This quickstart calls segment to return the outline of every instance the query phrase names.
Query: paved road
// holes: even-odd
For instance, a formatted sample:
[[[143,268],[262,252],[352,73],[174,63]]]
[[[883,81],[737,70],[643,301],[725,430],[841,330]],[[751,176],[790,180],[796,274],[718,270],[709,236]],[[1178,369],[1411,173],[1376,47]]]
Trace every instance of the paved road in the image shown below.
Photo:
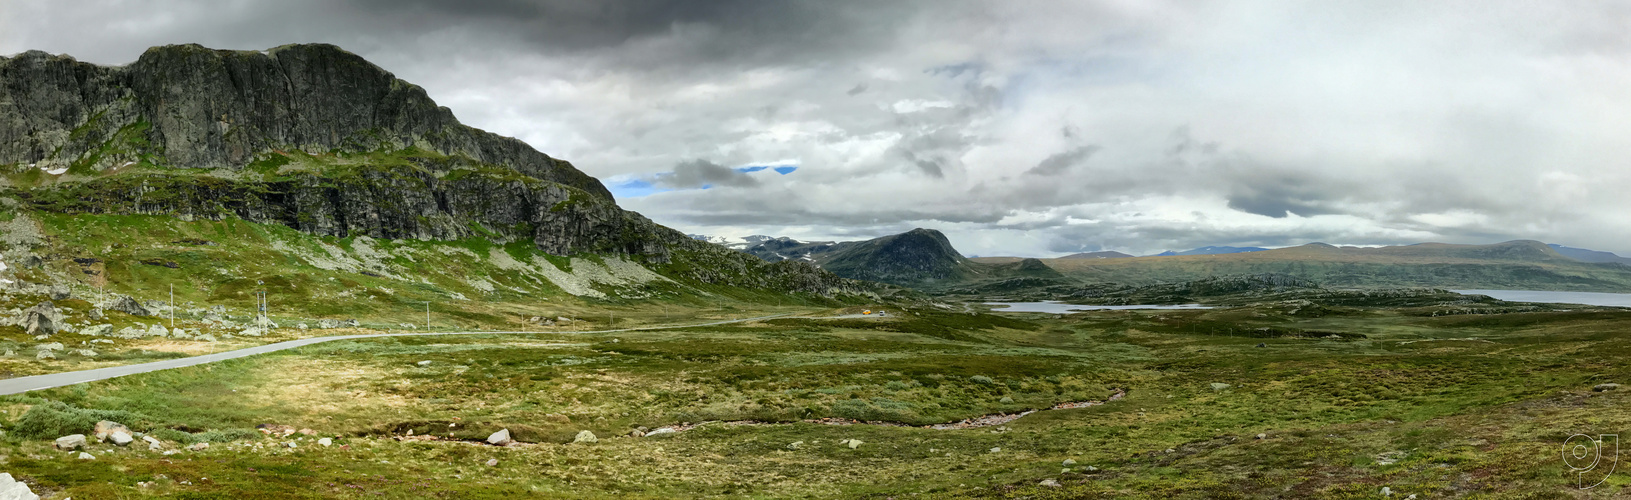
[[[317,337],[287,341],[212,354],[131,365],[31,376],[0,380],[0,395],[17,394],[30,391],[83,383],[161,370],[191,366],[289,349],[331,341],[368,338],[412,336],[523,334],[560,333],[591,334],[670,329],[720,325],[780,317],[791,314],[774,315],[687,325],[658,326],[594,331],[559,332],[537,331],[474,331],[345,335]]]

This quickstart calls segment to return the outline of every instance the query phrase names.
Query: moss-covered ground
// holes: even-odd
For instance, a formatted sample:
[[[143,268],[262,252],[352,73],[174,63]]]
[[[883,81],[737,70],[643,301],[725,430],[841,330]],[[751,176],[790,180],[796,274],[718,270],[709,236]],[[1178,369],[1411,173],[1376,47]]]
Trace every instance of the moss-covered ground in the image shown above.
[[[1400,497],[1565,498],[1619,495],[1627,482],[1622,471],[1594,489],[1579,491],[1558,450],[1574,433],[1615,434],[1631,425],[1623,391],[1592,392],[1593,384],[1626,381],[1631,311],[1575,311],[1427,317],[1410,310],[1346,308],[1318,317],[1289,316],[1272,306],[1202,311],[1110,311],[1066,315],[995,315],[893,310],[890,319],[780,319],[717,327],[608,334],[547,333],[446,338],[395,338],[334,342],[268,355],[3,398],[5,470],[58,498],[509,498],[520,497],[617,498],[729,497],[734,498],[1124,498],[1376,498],[1384,485]],[[94,461],[51,449],[49,439],[109,415],[161,438],[171,450],[194,441],[214,441],[209,449],[174,454],[93,443]],[[1041,411],[1000,426],[952,430],[926,429],[920,425],[1106,397],[1125,389],[1123,399],[1088,408]],[[1212,335],[1201,324],[1345,333],[1338,337]],[[270,438],[249,430],[262,423],[312,429],[316,435]],[[509,429],[522,445],[495,448],[478,442],[501,427]],[[653,437],[627,437],[631,430],[669,426],[687,430]],[[817,419],[859,419],[919,425],[834,425]],[[585,429],[600,437],[598,444],[571,443]],[[335,438],[333,447],[317,446],[318,436]]]

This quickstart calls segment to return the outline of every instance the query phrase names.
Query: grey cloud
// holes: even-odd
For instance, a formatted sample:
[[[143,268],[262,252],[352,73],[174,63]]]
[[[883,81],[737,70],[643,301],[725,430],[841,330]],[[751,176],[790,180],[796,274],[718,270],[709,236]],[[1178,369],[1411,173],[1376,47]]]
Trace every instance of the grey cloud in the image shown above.
[[[1062,173],[1086,160],[1101,148],[1093,145],[1075,147],[1065,151],[1051,155],[1026,172],[1030,175],[1055,176]]]
[[[677,164],[671,174],[655,176],[652,183],[666,187],[684,189],[714,186],[748,187],[757,186],[759,182],[748,174],[704,160],[698,159]]]
[[[858,95],[867,91],[869,87],[866,83],[859,83],[846,92],[846,95],[850,96],[854,96]]]

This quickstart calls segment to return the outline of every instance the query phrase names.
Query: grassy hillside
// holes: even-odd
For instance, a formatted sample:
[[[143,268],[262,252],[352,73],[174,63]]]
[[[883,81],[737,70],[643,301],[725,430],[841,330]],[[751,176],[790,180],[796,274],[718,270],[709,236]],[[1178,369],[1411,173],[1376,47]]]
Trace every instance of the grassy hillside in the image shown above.
[[[1631,292],[1631,268],[1612,264],[1590,264],[1565,257],[1540,242],[1518,241],[1489,245],[1425,244],[1376,248],[1340,247],[1318,244],[1239,254],[1093,259],[1044,259],[1048,266],[1081,281],[1133,284],[1186,281],[1215,276],[1257,274],[1282,274],[1339,287],[1426,287]],[[974,258],[979,263],[1017,262],[1016,258]]]

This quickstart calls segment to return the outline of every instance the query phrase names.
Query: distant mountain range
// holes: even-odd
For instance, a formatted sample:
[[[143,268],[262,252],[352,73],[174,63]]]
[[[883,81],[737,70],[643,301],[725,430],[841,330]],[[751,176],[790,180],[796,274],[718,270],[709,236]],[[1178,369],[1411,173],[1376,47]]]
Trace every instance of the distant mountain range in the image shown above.
[[[1111,251],[1080,253],[1049,259],[1006,257],[964,258],[938,230],[916,229],[905,233],[863,241],[839,242],[805,242],[788,238],[759,236],[730,240],[696,237],[742,250],[768,261],[805,260],[843,277],[901,285],[927,290],[993,291],[1077,283],[1119,283],[1133,285],[1188,281],[1216,276],[1274,274],[1290,276],[1336,287],[1423,287],[1603,291],[1631,292],[1631,259],[1605,252],[1520,240],[1487,245],[1462,245],[1434,243],[1369,248],[1313,243],[1295,247],[1279,248],[1212,246],[1142,257]]]
[[[1560,254],[1583,262],[1596,263],[1614,263],[1618,264],[1631,265],[1631,258],[1622,257],[1610,252],[1592,250],[1568,247],[1555,244],[1549,244],[1549,246]]]
[[[1253,247],[1211,246],[1206,246],[1186,251],[1164,251],[1153,256],[1178,256],[1201,255],[1211,255],[1241,253],[1263,251],[1267,248]]]

